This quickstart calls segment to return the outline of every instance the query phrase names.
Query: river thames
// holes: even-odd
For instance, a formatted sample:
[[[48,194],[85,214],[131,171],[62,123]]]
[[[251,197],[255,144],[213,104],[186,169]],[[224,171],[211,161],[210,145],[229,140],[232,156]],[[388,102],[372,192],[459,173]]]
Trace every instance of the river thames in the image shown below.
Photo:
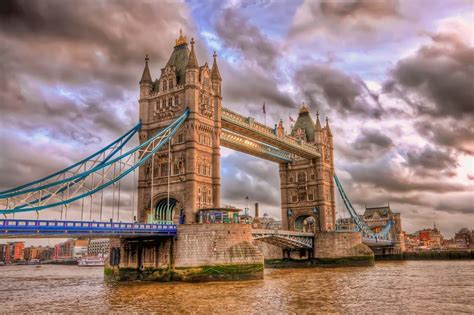
[[[376,267],[285,269],[265,269],[265,280],[234,282],[193,283],[108,283],[103,280],[103,270],[99,267],[82,268],[75,266],[46,265],[38,266],[12,266],[0,267],[0,313],[34,312],[89,313],[126,312],[187,313],[206,314],[213,313],[236,314],[261,313],[281,314],[292,313],[351,313],[360,312],[383,313],[474,313],[474,261],[399,261],[395,262],[377,262]]]

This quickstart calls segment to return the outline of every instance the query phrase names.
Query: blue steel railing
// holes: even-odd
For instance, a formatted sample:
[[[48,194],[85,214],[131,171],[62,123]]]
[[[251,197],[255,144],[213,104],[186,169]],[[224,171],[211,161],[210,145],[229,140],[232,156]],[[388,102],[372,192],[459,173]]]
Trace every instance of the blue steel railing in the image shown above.
[[[21,236],[25,237],[30,236],[60,236],[67,237],[67,235],[82,236],[142,236],[146,235],[155,236],[172,236],[176,235],[177,226],[174,224],[152,224],[136,223],[114,222],[78,221],[35,220],[9,219],[0,219],[0,237],[11,236]]]

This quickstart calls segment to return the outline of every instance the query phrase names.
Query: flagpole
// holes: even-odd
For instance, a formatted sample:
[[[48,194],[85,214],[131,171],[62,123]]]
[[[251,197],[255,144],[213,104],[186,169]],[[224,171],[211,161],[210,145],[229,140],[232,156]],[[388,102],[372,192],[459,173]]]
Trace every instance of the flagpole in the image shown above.
[[[264,120],[264,124],[266,127],[266,107],[265,102],[264,100],[263,106]]]

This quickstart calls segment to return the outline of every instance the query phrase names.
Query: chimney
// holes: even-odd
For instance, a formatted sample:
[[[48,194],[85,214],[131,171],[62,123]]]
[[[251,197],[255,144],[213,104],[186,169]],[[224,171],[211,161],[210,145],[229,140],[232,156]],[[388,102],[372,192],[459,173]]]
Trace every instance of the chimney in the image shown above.
[[[254,224],[255,222],[258,226],[259,224],[259,209],[258,207],[259,205],[257,201],[255,204],[255,213]]]

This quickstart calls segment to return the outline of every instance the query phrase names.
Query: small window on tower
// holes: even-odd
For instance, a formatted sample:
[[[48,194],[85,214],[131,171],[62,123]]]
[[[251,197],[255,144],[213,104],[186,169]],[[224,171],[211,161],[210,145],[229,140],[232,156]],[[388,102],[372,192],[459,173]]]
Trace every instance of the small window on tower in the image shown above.
[[[177,94],[175,97],[175,105],[179,105],[179,97]]]
[[[172,89],[173,87],[173,81],[174,80],[170,79],[168,85],[169,85],[169,89]]]
[[[163,82],[163,91],[166,91],[167,89],[167,82],[165,79]]]

